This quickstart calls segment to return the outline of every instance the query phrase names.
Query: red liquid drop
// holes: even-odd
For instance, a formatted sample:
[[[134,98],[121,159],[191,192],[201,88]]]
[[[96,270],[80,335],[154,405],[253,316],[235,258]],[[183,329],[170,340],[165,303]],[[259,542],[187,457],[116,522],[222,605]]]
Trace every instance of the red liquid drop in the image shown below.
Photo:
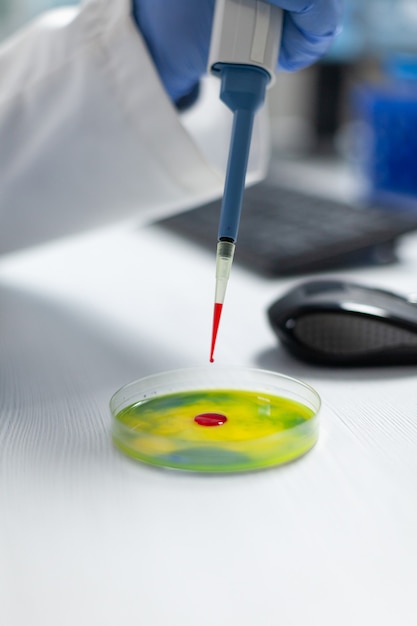
[[[203,413],[195,416],[194,421],[202,426],[209,426],[209,427],[222,425],[227,421],[227,417],[221,414],[215,413]]]
[[[215,302],[214,307],[213,321],[212,338],[210,356],[210,362],[214,362],[214,353],[217,335],[219,325],[222,311],[223,304],[221,303]]]

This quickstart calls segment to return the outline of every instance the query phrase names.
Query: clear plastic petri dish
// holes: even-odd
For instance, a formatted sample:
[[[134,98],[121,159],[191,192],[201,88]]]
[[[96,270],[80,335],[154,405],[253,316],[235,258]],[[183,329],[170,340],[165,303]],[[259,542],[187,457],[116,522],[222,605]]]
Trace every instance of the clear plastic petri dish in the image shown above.
[[[248,368],[209,366],[163,372],[129,383],[114,394],[109,402],[112,418],[112,437],[115,445],[126,454],[142,462],[161,467],[200,472],[237,472],[261,469],[289,462],[303,455],[313,447],[318,437],[318,414],[321,402],[318,393],[306,383],[275,372]]]

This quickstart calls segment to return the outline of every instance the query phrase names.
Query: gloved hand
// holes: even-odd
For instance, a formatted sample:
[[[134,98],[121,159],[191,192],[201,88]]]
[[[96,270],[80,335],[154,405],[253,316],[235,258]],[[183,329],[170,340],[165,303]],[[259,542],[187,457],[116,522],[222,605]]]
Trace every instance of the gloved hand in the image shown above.
[[[312,64],[326,52],[341,28],[344,0],[267,0],[285,9],[281,47],[279,55],[279,66],[283,69],[289,71],[297,70]]]
[[[143,35],[166,90],[175,103],[194,90],[202,75],[206,72],[208,59],[212,23],[215,0],[133,0],[133,13],[137,24]],[[341,21],[343,0],[267,0],[286,10],[284,17],[282,38],[278,64],[281,69],[292,71],[303,68],[317,60],[328,48],[338,32]]]

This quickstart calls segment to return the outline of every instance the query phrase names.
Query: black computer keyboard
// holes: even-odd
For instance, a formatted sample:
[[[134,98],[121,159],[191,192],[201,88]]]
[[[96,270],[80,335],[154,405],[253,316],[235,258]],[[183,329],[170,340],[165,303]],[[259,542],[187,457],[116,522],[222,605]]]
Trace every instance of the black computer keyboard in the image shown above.
[[[417,206],[415,212],[373,207],[357,208],[351,205],[277,186],[264,182],[245,190],[235,261],[265,275],[275,276],[324,271],[355,265],[391,263],[396,260],[395,245],[400,236],[417,228]],[[206,246],[215,251],[221,202],[216,201],[163,220],[159,224]]]

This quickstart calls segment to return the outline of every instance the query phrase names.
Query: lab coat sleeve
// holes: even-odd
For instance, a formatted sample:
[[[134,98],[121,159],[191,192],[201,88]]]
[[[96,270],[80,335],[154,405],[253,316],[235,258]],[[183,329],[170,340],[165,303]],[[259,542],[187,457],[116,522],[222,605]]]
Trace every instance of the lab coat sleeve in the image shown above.
[[[130,0],[88,0],[79,7],[63,8],[47,13],[6,43],[0,51],[0,253],[38,244],[47,240],[133,218],[145,222],[220,195],[223,183],[222,162],[224,158],[217,146],[226,144],[225,129],[230,120],[220,121],[218,105],[200,104],[202,124],[198,122],[198,108],[181,118],[166,95],[130,13]],[[261,148],[253,168],[262,176],[265,168],[265,149]]]

